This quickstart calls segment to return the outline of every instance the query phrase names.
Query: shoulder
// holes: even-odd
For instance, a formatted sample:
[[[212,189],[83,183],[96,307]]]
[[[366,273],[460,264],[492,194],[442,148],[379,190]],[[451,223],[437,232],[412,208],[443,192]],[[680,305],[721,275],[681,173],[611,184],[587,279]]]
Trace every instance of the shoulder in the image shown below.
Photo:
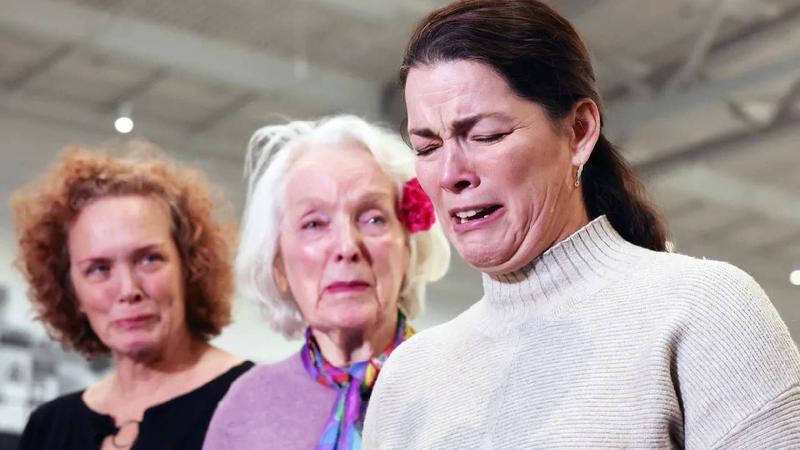
[[[668,254],[659,258],[665,262],[664,285],[661,289],[663,301],[674,302],[673,308],[680,320],[673,330],[676,345],[678,370],[681,374],[713,380],[725,380],[734,375],[739,379],[758,379],[764,374],[770,374],[770,380],[777,382],[767,390],[762,383],[750,383],[759,386],[762,392],[776,393],[800,381],[800,355],[786,325],[765,292],[751,276],[729,263]],[[750,388],[737,387],[741,393]]]
[[[405,391],[407,384],[413,384],[421,369],[425,371],[436,370],[440,364],[445,364],[470,335],[475,316],[481,302],[474,304],[467,310],[449,321],[418,332],[395,349],[387,360],[381,370],[378,381],[377,392],[383,391],[379,385],[391,386],[391,390]]]
[[[403,427],[402,423],[408,423],[397,418],[413,410],[410,406],[424,400],[429,391],[419,388],[430,384],[430,375],[445,373],[447,368],[442,369],[453,357],[454,347],[463,341],[470,319],[470,312],[476,308],[474,304],[468,311],[447,322],[419,332],[401,344],[394,350],[381,369],[370,399],[365,419],[363,432],[365,448],[378,448],[386,434]]]
[[[316,420],[326,420],[336,396],[336,391],[322,386],[310,377],[303,366],[298,352],[277,363],[257,365],[236,380],[218,406],[211,421],[207,435],[204,448],[210,449],[225,448],[254,448],[263,443],[266,436],[276,439],[287,439],[291,436],[297,437],[298,430],[308,431],[299,424],[308,425]],[[279,447],[284,446],[272,442]]]
[[[613,289],[631,292],[636,298],[631,301],[645,302],[664,311],[671,311],[670,316],[677,318],[687,330],[706,334],[712,329],[719,329],[722,333],[717,340],[727,337],[744,339],[748,336],[756,337],[754,333],[779,336],[784,340],[791,341],[787,328],[765,292],[751,276],[737,267],[726,262],[702,259],[671,253],[647,252],[649,253],[634,270],[626,283],[621,283]],[[791,342],[783,342],[784,347]]]
[[[411,361],[419,359],[428,359],[435,358],[438,353],[460,341],[459,337],[465,328],[470,315],[468,312],[476,306],[474,304],[469,310],[444,323],[439,324],[427,329],[420,331],[404,342],[396,349],[392,353],[387,362],[392,365],[400,365],[396,362],[403,361]]]
[[[667,254],[658,258],[665,269],[656,294],[665,302],[670,302],[678,320],[671,328],[674,350],[673,368],[680,391],[686,424],[690,424],[695,433],[687,433],[687,443],[709,448],[724,432],[741,423],[784,393],[800,384],[800,355],[788,329],[767,295],[752,277],[740,269],[728,263]],[[669,316],[662,316],[660,320],[668,322]],[[712,424],[720,424],[722,428],[712,428]]]
[[[56,434],[68,427],[77,417],[81,417],[83,412],[87,409],[81,398],[83,391],[79,391],[64,395],[40,405],[31,413],[29,417],[21,438],[21,442],[31,442],[45,439],[45,436]]]
[[[299,355],[296,353],[278,363],[255,365],[240,376],[232,383],[227,393],[219,405],[215,414],[222,419],[228,416],[237,417],[252,408],[263,409],[279,394],[283,392],[297,392],[298,388],[305,389],[306,376]]]
[[[217,376],[215,380],[228,385],[233,383],[254,368],[255,364],[251,361],[247,360],[238,361],[228,369]]]
[[[650,289],[655,294],[666,294],[676,301],[681,301],[696,305],[707,303],[718,304],[744,302],[769,303],[768,298],[763,290],[751,276],[737,267],[726,262],[697,258],[685,255],[674,253],[646,251],[634,268],[628,283],[637,282]]]
[[[266,389],[270,389],[277,384],[279,385],[291,381],[296,371],[295,365],[299,365],[300,358],[294,353],[292,356],[276,363],[268,364],[259,364],[254,366],[235,380],[230,388],[228,396],[233,397],[244,395],[248,397],[254,393]]]
[[[76,412],[82,410],[87,409],[82,399],[82,395],[84,391],[76,391],[78,392],[69,393],[47,402],[40,405],[31,413],[30,421],[39,420],[50,421]]]

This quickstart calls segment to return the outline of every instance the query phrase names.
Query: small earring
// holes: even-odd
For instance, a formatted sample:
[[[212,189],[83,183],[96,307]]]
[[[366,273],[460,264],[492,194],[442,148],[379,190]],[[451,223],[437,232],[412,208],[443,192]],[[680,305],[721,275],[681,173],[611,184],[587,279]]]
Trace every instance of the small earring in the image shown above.
[[[582,173],[584,168],[584,164],[580,164],[577,171],[576,178],[574,185],[575,187],[579,187],[581,185],[581,181]]]

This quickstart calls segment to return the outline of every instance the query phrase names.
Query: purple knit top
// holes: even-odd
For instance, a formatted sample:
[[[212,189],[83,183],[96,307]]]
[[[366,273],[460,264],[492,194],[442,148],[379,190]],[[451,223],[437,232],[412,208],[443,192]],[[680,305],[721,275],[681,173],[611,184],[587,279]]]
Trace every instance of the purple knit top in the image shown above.
[[[318,442],[331,412],[337,393],[319,384],[310,377],[303,366],[298,352],[276,364],[256,366],[236,380],[218,406],[211,421],[204,444],[204,450],[223,450],[269,448],[292,449],[313,449]]]

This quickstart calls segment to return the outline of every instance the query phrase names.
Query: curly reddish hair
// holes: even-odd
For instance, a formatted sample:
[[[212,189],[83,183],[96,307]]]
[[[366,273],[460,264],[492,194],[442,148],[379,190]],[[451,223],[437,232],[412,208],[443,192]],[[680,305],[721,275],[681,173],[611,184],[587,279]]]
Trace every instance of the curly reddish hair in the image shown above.
[[[170,210],[172,236],[181,256],[185,287],[186,321],[191,334],[204,342],[219,334],[224,326],[230,323],[231,310],[230,301],[234,290],[232,259],[236,242],[236,229],[233,221],[220,222],[213,217],[212,186],[199,171],[181,166],[163,156],[162,152],[150,144],[134,143],[123,146],[124,156],[113,156],[102,149],[91,150],[79,147],[66,147],[60,161],[35,182],[16,191],[11,197],[11,206],[18,233],[19,253],[15,262],[29,284],[28,294],[37,312],[36,318],[44,323],[50,337],[90,358],[110,353],[108,347],[97,337],[79,308],[69,277],[70,262],[67,244],[69,229],[85,206],[95,200],[109,196],[138,195],[154,197],[164,202]],[[121,148],[110,148],[114,153]]]

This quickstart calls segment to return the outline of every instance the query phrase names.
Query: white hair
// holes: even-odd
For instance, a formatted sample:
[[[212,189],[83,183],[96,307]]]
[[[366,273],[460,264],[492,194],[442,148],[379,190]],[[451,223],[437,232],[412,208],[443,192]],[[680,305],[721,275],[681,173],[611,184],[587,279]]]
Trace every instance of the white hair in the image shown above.
[[[276,284],[274,276],[274,262],[279,250],[279,232],[288,175],[294,163],[306,152],[338,148],[335,144],[354,141],[363,145],[395,183],[397,195],[402,195],[404,183],[415,176],[413,154],[398,135],[351,115],[339,115],[316,121],[296,121],[283,125],[266,126],[257,130],[250,139],[245,162],[245,177],[247,185],[247,198],[242,221],[241,239],[235,263],[238,286],[242,297],[258,300],[271,326],[289,339],[300,336],[306,324],[291,294],[283,294]],[[450,258],[450,248],[439,224],[435,223],[430,230],[409,234],[410,255],[405,284],[400,294],[398,306],[410,320],[420,314],[424,306],[426,284],[442,277],[448,269]]]

